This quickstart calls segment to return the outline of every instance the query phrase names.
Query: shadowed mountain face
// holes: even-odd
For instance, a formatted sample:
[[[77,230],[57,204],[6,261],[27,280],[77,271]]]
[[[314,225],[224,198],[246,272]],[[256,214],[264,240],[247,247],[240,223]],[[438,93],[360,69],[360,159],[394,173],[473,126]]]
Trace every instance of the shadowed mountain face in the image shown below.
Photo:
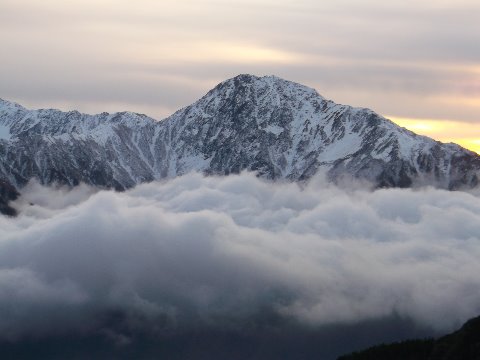
[[[363,351],[340,357],[338,360],[476,360],[480,359],[480,316],[469,321],[458,331],[435,340],[431,339],[421,340],[411,340],[394,344],[377,346]]]
[[[8,205],[9,201],[15,200],[18,196],[18,193],[14,187],[5,181],[0,180],[0,213],[11,216],[15,216],[17,211]]]
[[[57,110],[28,110],[16,104],[0,100],[0,180],[19,190],[33,177],[43,184],[59,183],[73,186],[81,182],[97,186],[122,190],[143,182],[173,177],[193,171],[224,175],[245,170],[256,171],[261,177],[294,181],[307,180],[322,169],[333,182],[345,178],[357,178],[366,180],[378,187],[406,187],[418,185],[433,185],[441,188],[452,189],[477,186],[480,156],[454,144],[443,144],[401,128],[368,109],[339,105],[322,97],[313,89],[271,76],[261,78],[249,75],[241,75],[220,84],[195,103],[177,112],[163,121],[156,121],[144,115],[127,112],[111,114],[86,115],[75,111],[65,113]],[[2,194],[0,198],[5,203],[9,198]]]

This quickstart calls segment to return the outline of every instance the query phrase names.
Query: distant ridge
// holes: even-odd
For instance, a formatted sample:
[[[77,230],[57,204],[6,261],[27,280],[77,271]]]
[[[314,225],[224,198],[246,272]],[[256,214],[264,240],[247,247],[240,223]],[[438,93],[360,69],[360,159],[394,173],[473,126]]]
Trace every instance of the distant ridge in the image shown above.
[[[470,320],[457,331],[436,340],[431,339],[419,340],[411,340],[393,344],[376,346],[363,351],[339,357],[338,360],[476,360],[480,359],[480,316]]]

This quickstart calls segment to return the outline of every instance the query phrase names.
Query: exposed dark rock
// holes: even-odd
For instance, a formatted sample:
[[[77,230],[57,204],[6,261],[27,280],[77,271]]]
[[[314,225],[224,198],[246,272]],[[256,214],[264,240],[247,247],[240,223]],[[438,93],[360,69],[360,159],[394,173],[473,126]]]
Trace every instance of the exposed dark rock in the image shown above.
[[[0,213],[10,216],[16,216],[16,210],[9,206],[9,202],[15,200],[19,195],[16,189],[11,185],[5,181],[0,179]]]

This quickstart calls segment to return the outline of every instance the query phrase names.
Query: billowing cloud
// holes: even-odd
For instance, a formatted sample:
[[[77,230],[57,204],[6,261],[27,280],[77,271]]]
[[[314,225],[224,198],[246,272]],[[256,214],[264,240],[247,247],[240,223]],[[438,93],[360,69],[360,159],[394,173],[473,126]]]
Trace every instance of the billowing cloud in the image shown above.
[[[303,188],[295,184],[267,183],[249,174],[219,178],[191,174],[166,182],[145,184],[123,193],[99,191],[83,186],[72,190],[45,188],[32,184],[15,204],[21,213],[16,219],[0,217],[0,342],[34,338],[100,333],[119,346],[128,346],[139,332],[154,336],[173,336],[198,331],[205,336],[209,331],[251,334],[261,330],[271,334],[293,326],[299,331],[321,331],[338,327],[346,329],[372,324],[385,329],[407,321],[411,337],[414,329],[429,329],[430,334],[447,332],[480,312],[480,203],[478,194],[431,189],[343,190],[316,179]],[[383,337],[371,329],[370,343]],[[339,348],[346,350],[353,346],[353,340]],[[121,314],[121,325],[114,322],[116,314]],[[394,332],[392,337],[405,337],[404,333]]]

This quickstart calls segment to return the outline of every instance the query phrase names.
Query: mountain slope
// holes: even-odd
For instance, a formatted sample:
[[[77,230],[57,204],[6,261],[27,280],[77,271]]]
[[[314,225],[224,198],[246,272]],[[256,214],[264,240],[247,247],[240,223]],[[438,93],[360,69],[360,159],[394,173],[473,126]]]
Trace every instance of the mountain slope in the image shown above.
[[[468,321],[462,328],[455,332],[435,340],[430,339],[424,340],[413,340],[387,345],[382,345],[349,355],[342,356],[337,360],[439,360],[476,360],[480,359],[480,316]]]
[[[443,144],[401,128],[370,110],[336,104],[321,97],[315,90],[274,77],[259,78],[248,75],[241,75],[219,85],[196,103],[178,112],[165,121],[175,135],[167,140],[175,150],[173,160],[181,170],[191,167],[183,159],[187,154],[187,159],[194,153],[197,157],[197,169],[213,173],[227,174],[245,169],[258,171],[261,176],[274,179],[304,180],[309,178],[321,169],[327,170],[330,177],[336,179],[344,175],[368,179],[379,186],[409,186],[414,182],[432,184],[444,188],[456,188],[463,185],[471,186],[477,184],[477,172],[480,168],[480,157],[454,144]]]
[[[93,185],[121,190],[142,182],[174,177],[192,171],[201,171],[207,174],[226,174],[249,170],[258,172],[259,176],[271,179],[306,180],[323,169],[332,181],[347,177],[367,179],[377,186],[409,186],[417,184],[427,184],[449,189],[477,185],[480,166],[479,156],[454,144],[443,144],[401,128],[370,110],[337,104],[322,97],[313,89],[272,76],[261,78],[249,75],[241,75],[221,83],[196,102],[162,121],[156,121],[144,115],[127,112],[111,114],[86,115],[75,111],[63,112],[56,110],[28,110],[16,104],[0,100],[0,179],[18,190],[34,177],[44,184],[58,183],[72,185],[84,182]]]

